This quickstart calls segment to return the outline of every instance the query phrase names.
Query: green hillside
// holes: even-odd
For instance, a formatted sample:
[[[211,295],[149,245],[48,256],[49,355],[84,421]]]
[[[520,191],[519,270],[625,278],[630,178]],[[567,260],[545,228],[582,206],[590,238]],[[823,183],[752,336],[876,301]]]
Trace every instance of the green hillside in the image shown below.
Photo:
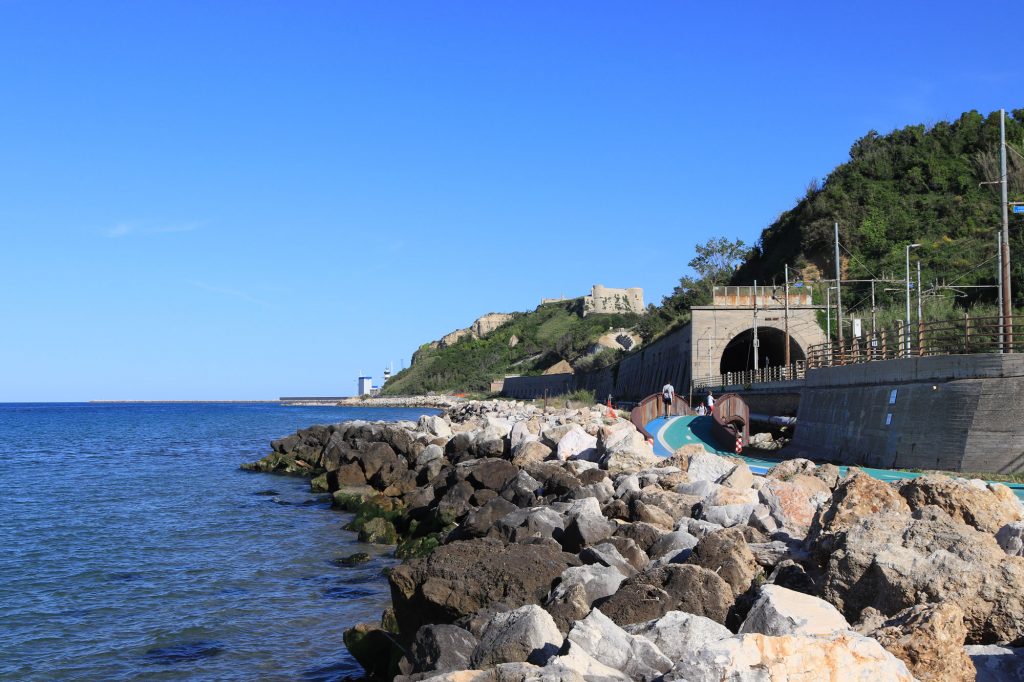
[[[562,359],[581,369],[613,362],[618,357],[614,352],[604,351],[595,356],[588,355],[588,351],[599,337],[610,329],[633,328],[641,318],[634,314],[590,314],[582,318],[577,311],[580,307],[578,299],[542,305],[532,312],[520,313],[483,339],[465,338],[446,348],[432,348],[426,343],[415,354],[413,364],[391,378],[382,389],[384,395],[400,395],[458,391],[487,391],[492,380],[508,374],[539,374]]]
[[[797,267],[808,279],[834,277],[833,222],[840,223],[840,241],[849,252],[841,254],[844,279],[865,279],[893,274],[896,278],[904,277],[906,244],[921,243],[912,256],[922,261],[922,281],[975,285],[995,284],[996,234],[1001,225],[998,185],[980,184],[999,180],[999,113],[984,115],[972,110],[953,122],[911,126],[881,136],[873,130],[852,145],[849,160],[836,168],[823,182],[812,182],[801,199],[763,231],[759,240],[732,278],[733,283],[782,281],[784,263]],[[1013,149],[1008,153],[1011,201],[1024,195],[1024,108],[1007,114],[1007,140]],[[1013,254],[1024,254],[1024,219],[1011,215],[1011,247]],[[996,301],[995,289],[962,289],[961,304]],[[1013,291],[1016,304],[1024,302],[1024,266],[1018,257],[1013,268]],[[867,296],[866,287],[852,293]]]

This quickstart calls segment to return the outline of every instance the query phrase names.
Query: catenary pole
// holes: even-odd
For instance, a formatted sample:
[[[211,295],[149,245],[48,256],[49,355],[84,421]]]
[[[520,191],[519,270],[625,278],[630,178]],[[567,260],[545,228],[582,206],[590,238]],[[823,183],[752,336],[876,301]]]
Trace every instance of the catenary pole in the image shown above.
[[[788,268],[788,262],[785,266],[785,292],[784,296],[785,314],[785,345],[784,360],[787,373],[791,363],[790,346],[789,317],[789,291]]]
[[[840,260],[838,222],[834,222],[835,238],[835,272],[837,296],[836,301],[837,338],[841,349],[843,345],[843,331],[842,316]]]
[[[1002,212],[1002,233],[1001,256],[1003,275],[1003,291],[1002,312],[1004,319],[1005,350],[1011,353],[1013,344],[1012,295],[1010,257],[1008,206],[1008,181],[1005,132],[1005,110],[1000,108],[1000,161]]]

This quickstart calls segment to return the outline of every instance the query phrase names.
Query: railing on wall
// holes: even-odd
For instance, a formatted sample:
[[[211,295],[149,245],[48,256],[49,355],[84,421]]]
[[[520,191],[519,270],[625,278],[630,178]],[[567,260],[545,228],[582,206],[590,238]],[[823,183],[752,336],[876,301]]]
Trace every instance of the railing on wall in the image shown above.
[[[893,328],[881,330],[865,339],[853,338],[841,344],[833,341],[809,347],[807,353],[807,367],[811,369],[892,359],[945,355],[1011,352],[1019,352],[1019,348],[1015,346],[1012,333],[1013,319],[1002,321],[996,317],[972,318],[966,313],[962,319],[920,323],[909,327],[898,322]]]
[[[646,425],[655,419],[664,415],[665,411],[662,399],[662,392],[649,395],[645,398],[631,410],[630,419],[645,438],[653,440],[653,435],[646,431]],[[669,416],[686,416],[694,414],[684,399],[677,394],[669,409]]]
[[[780,365],[752,370],[732,372],[696,379],[691,383],[694,394],[709,388],[717,388],[729,386],[746,386],[756,383],[784,381],[804,379],[807,363],[803,361],[798,361],[790,366]]]

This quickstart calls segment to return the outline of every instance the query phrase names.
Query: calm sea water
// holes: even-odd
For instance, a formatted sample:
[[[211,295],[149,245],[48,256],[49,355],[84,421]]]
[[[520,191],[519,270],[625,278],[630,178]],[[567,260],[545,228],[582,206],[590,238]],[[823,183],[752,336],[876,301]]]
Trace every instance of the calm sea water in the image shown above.
[[[242,472],[237,466],[269,453],[269,441],[311,424],[358,419],[415,419],[426,410],[346,409],[233,404],[202,405],[0,404],[0,679],[165,680],[336,680],[362,672],[342,644],[343,629],[359,621],[377,619],[389,596],[381,570],[392,563],[388,549],[362,545],[342,526],[349,517],[333,510],[299,478]],[[358,567],[337,567],[331,560],[359,551],[371,552],[377,559]]]

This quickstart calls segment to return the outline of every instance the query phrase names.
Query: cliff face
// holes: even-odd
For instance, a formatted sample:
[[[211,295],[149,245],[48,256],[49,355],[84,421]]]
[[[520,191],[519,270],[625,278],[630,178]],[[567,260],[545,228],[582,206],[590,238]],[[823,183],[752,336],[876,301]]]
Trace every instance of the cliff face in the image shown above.
[[[461,339],[468,337],[477,339],[484,338],[506,322],[514,318],[514,314],[508,313],[489,313],[474,321],[468,328],[455,330],[444,336],[440,340],[430,343],[430,348],[446,348],[453,345]]]

